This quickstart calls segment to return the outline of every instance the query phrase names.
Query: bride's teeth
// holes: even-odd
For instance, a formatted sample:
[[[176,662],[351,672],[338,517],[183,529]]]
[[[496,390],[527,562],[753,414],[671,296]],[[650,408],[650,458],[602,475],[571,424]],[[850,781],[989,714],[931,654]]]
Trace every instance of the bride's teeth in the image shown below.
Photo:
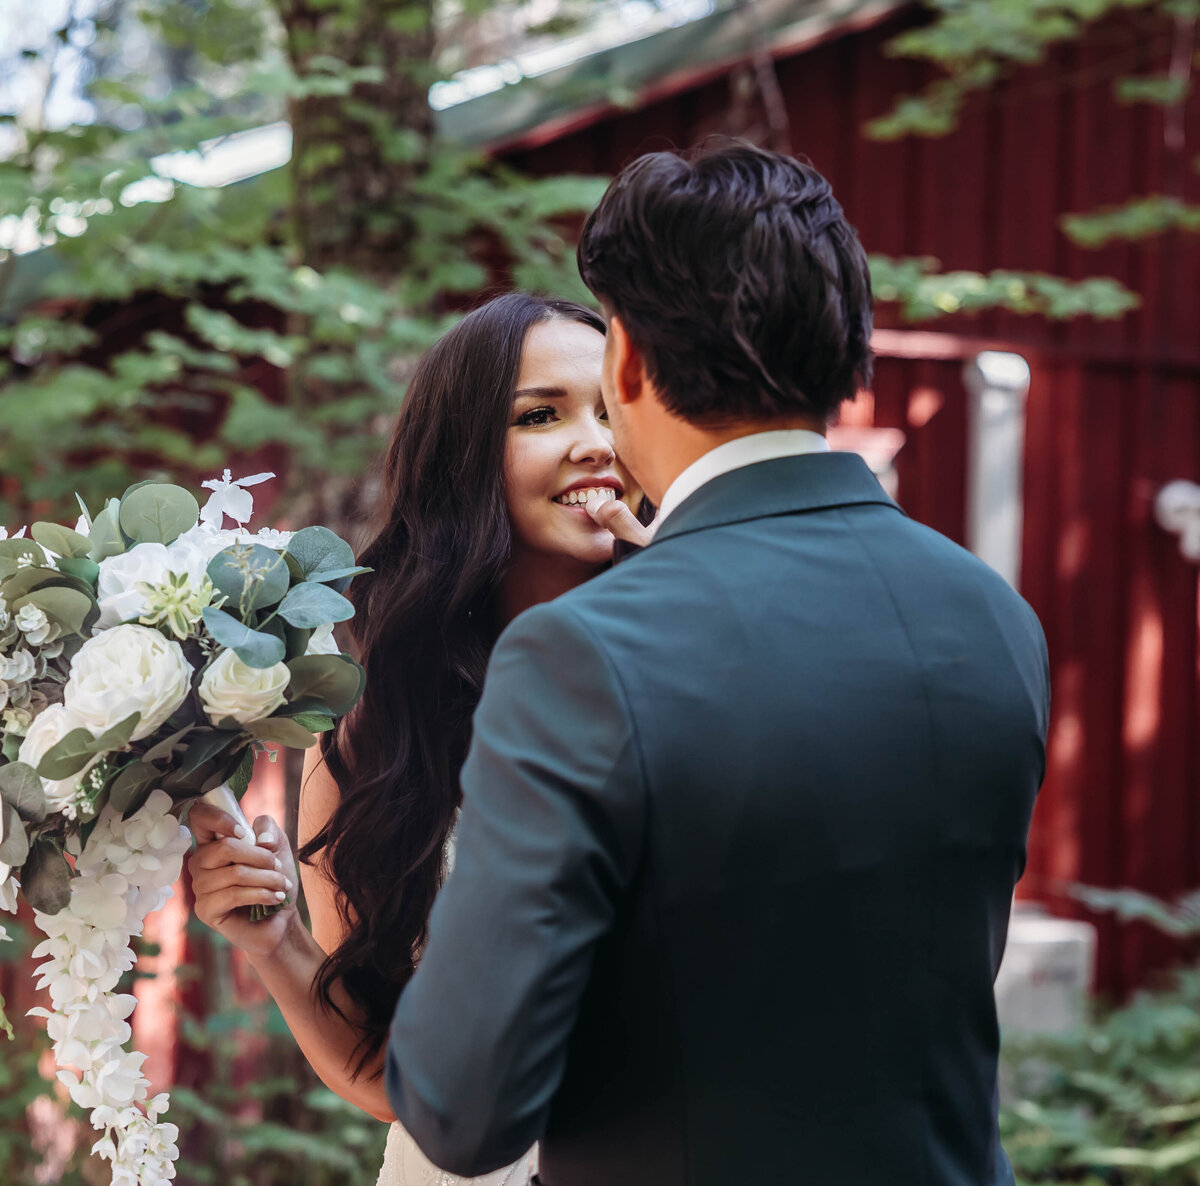
[[[588,488],[570,491],[556,497],[552,500],[564,505],[584,505],[592,498],[596,498],[603,502],[613,501],[618,498],[618,493],[609,487],[601,488]]]

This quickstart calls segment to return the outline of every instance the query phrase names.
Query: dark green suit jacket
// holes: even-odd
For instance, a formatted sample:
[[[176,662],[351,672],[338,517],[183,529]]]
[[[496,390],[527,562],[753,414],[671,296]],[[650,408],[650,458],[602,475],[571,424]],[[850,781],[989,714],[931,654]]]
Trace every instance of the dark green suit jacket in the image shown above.
[[[997,1136],[995,979],[1044,759],[1049,690],[1043,634],[1031,609],[1001,578],[958,546],[902,515],[857,456],[824,453],[763,462],[722,475],[693,494],[667,519],[650,547],[564,597],[519,616],[496,646],[463,775],[464,801],[455,869],[435,906],[426,953],[397,1010],[389,1047],[387,1088],[399,1118],[437,1165],[471,1176],[504,1165],[540,1139],[545,1186],[993,1186],[1013,1180]]]

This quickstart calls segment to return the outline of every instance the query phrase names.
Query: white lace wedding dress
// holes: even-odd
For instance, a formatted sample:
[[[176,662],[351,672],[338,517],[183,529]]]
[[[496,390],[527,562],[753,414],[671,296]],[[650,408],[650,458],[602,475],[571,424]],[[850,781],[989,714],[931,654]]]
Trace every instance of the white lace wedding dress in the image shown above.
[[[413,1139],[400,1124],[395,1123],[390,1127],[384,1160],[376,1186],[506,1186],[528,1186],[536,1171],[536,1150],[531,1150],[515,1165],[477,1177],[463,1178],[433,1166],[421,1152]]]
[[[464,1178],[440,1169],[432,1164],[423,1154],[410,1134],[398,1123],[393,1123],[390,1128],[383,1162],[376,1186],[529,1186],[537,1170],[537,1148],[529,1150],[515,1165],[477,1177]],[[447,873],[453,868],[455,831],[452,831],[447,843],[445,855]]]

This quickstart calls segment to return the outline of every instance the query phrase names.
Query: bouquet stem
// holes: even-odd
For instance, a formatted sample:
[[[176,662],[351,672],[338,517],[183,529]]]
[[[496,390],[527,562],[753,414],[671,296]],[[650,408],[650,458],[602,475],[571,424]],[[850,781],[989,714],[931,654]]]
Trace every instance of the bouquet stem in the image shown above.
[[[223,783],[200,796],[200,800],[229,814],[245,831],[247,838],[254,841],[254,831],[237,798],[228,784]],[[248,908],[251,921],[261,921],[271,916],[291,902],[289,897],[277,905],[255,905]]]

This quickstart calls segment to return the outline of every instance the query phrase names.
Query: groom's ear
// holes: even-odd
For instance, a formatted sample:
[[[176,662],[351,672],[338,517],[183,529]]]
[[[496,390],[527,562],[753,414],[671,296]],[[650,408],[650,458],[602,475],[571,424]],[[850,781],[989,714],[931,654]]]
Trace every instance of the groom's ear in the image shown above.
[[[644,357],[633,342],[620,318],[613,314],[609,319],[607,348],[610,389],[620,403],[627,404],[639,399],[646,391],[648,384]]]

